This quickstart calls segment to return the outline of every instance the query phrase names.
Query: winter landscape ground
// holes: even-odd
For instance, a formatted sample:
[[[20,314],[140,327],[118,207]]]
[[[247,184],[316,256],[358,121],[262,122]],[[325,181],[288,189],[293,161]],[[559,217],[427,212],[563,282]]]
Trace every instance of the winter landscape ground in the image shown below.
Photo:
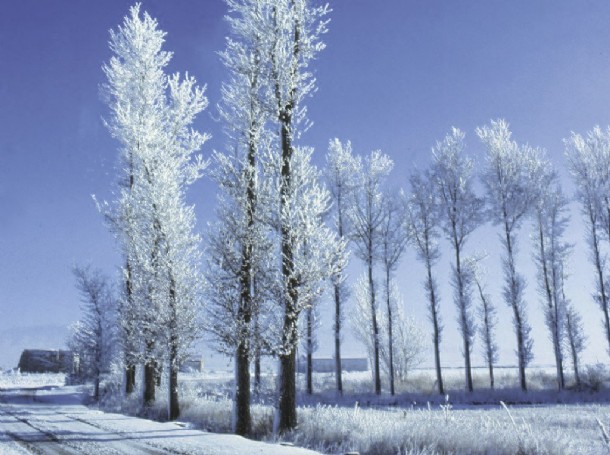
[[[610,452],[610,442],[604,439],[610,426],[610,394],[598,368],[591,367],[586,374],[586,389],[557,392],[547,389],[553,380],[552,372],[544,369],[533,370],[528,378],[533,388],[527,393],[519,392],[516,371],[508,368],[498,374],[499,390],[480,390],[470,394],[460,392],[461,371],[447,373],[447,390],[456,390],[443,398],[429,391],[434,372],[424,370],[414,373],[410,380],[400,385],[396,396],[372,394],[370,372],[347,374],[345,395],[340,399],[332,390],[332,375],[316,374],[314,386],[320,391],[311,396],[301,392],[298,399],[299,427],[279,440],[272,435],[273,398],[272,375],[265,375],[262,387],[253,407],[253,420],[256,436],[267,444],[224,433],[231,433],[232,380],[230,372],[220,371],[185,375],[179,380],[184,404],[180,421],[164,423],[167,400],[161,397],[147,419],[126,415],[138,412],[136,400],[120,401],[114,398],[110,381],[100,405],[85,406],[92,388],[85,386],[64,386],[65,376],[58,374],[30,375],[0,374],[0,453],[26,453],[173,454],[215,454],[254,453],[283,455],[315,453],[309,450],[283,445],[289,443],[327,454],[357,453],[362,454],[605,454]],[[485,380],[483,372],[474,372],[475,385],[482,387]]]

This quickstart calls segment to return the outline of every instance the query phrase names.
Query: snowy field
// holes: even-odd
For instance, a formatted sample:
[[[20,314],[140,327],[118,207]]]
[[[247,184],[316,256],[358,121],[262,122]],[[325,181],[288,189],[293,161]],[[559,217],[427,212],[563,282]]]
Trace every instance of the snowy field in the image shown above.
[[[526,394],[510,386],[516,378],[513,370],[499,370],[497,381],[506,388],[494,391],[480,390],[470,395],[458,391],[463,381],[461,371],[448,370],[445,376],[450,390],[448,399],[428,392],[430,372],[417,371],[394,398],[384,393],[380,398],[370,393],[371,382],[370,373],[352,373],[345,376],[346,394],[340,399],[332,391],[332,375],[324,374],[315,375],[315,388],[319,391],[312,396],[299,394],[299,428],[284,438],[296,446],[305,447],[327,454],[341,454],[355,450],[362,455],[407,454],[608,454],[610,445],[604,441],[604,431],[610,430],[610,397],[606,383],[598,384],[600,390],[567,391],[560,393],[543,388],[552,382],[552,372],[541,369],[530,371],[531,390]],[[109,413],[81,405],[83,390],[73,386],[59,387],[63,380],[62,375],[0,375],[0,453],[109,453],[207,453],[212,454],[239,453],[298,454],[313,453],[292,447],[280,446],[271,433],[273,418],[273,375],[266,374],[253,411],[256,437],[271,443],[264,445],[227,434],[230,430],[232,373],[223,371],[184,375],[180,379],[182,411],[179,423],[159,422],[123,415],[139,413],[135,400],[120,402],[107,395],[102,405]],[[148,415],[155,420],[162,420],[166,404],[164,397],[159,395],[156,408]],[[485,380],[481,372],[474,375],[480,385]]]
[[[460,369],[446,371],[444,375],[449,393],[448,399],[432,392],[432,372],[425,370],[415,371],[407,383],[401,384],[395,397],[385,393],[378,397],[369,392],[372,388],[370,372],[349,373],[344,376],[345,396],[339,397],[332,391],[334,379],[332,374],[314,374],[314,396],[299,393],[299,428],[286,437],[297,446],[306,447],[328,454],[341,454],[355,450],[362,455],[427,454],[610,454],[610,445],[604,442],[602,427],[610,429],[610,396],[607,383],[598,376],[606,371],[593,367],[586,373],[591,386],[580,391],[568,390],[560,393],[554,390],[553,369],[530,369],[528,376],[530,391],[524,393],[519,390],[515,369],[498,369],[496,380],[498,390],[483,389],[487,379],[484,371],[476,371],[474,377],[479,389],[472,394],[463,393],[463,373]],[[203,374],[183,375],[181,379],[182,407],[181,419],[190,422],[194,427],[220,433],[230,433],[232,372],[217,371]],[[268,372],[263,378],[263,384],[253,407],[254,430],[257,438],[276,442],[272,434],[274,376]],[[157,417],[165,413],[165,403],[159,399]],[[123,403],[123,411],[132,412],[135,404]],[[299,389],[304,390],[304,378],[299,374]]]

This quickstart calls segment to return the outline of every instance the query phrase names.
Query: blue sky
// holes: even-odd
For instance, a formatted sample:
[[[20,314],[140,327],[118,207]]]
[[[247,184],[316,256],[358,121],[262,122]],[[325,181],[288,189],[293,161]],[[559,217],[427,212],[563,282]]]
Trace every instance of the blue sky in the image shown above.
[[[397,162],[391,184],[404,187],[411,168],[428,164],[431,146],[455,125],[466,132],[469,153],[480,163],[483,151],[474,134],[474,128],[500,116],[510,121],[516,140],[545,148],[564,176],[567,193],[574,191],[565,171],[562,139],[572,131],[585,132],[596,124],[610,124],[610,3],[601,1],[487,1],[453,2],[430,0],[331,0],[332,18],[326,38],[327,48],[314,64],[319,90],[308,104],[313,127],[303,138],[303,143],[316,147],[316,161],[322,162],[329,138],[351,139],[357,154],[380,148]],[[95,2],[80,0],[5,0],[0,18],[0,331],[31,326],[49,327],[66,325],[79,317],[78,298],[69,268],[76,263],[93,263],[112,274],[119,262],[113,239],[101,222],[90,195],[110,199],[118,149],[101,122],[107,111],[98,91],[105,78],[100,66],[109,59],[108,30],[119,25],[132,2],[118,0]],[[166,49],[175,52],[170,71],[187,71],[208,86],[209,110],[199,118],[197,127],[214,135],[204,148],[205,156],[225,143],[214,110],[225,73],[215,53],[222,49],[227,28],[222,18],[226,8],[221,0],[143,1],[143,8],[159,20],[160,27],[168,32]],[[591,342],[586,359],[607,361],[598,308],[591,302],[592,268],[588,263],[580,216],[576,206],[569,235],[576,246],[568,292],[584,314]],[[499,250],[495,228],[487,226],[476,232],[466,249],[489,251],[489,288],[501,312],[502,363],[515,363],[514,344],[509,311],[500,300]],[[529,318],[535,326],[536,362],[548,363],[552,356],[542,319],[531,260],[528,223],[524,226],[519,260],[528,277]],[[447,287],[450,255],[447,246],[439,268],[445,326],[443,357],[448,364],[461,365],[459,343],[450,291]],[[408,310],[428,329],[420,282],[424,272],[409,251],[398,274]],[[197,185],[189,196],[196,205],[202,232],[214,207],[215,188],[208,180]],[[0,366],[12,366],[17,359],[0,357]],[[353,264],[352,277],[361,272],[358,263]],[[330,334],[330,323],[321,328]],[[321,353],[330,355],[330,346]]]

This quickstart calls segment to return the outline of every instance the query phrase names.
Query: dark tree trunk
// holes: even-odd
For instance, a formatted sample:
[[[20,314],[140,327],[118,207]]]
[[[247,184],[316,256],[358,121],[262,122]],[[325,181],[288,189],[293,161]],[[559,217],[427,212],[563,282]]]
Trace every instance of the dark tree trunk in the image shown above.
[[[123,327],[123,346],[126,365],[125,366],[125,393],[129,395],[134,392],[136,379],[136,367],[133,361],[133,354],[130,349],[131,345],[130,339],[132,335],[126,327]],[[132,274],[130,261],[126,261],[126,266],[127,276],[125,284],[127,297],[127,305],[131,308],[133,304]],[[130,176],[131,186],[133,186],[133,174]],[[128,314],[131,316],[131,310]]]
[[[295,350],[298,339],[297,329],[298,309],[298,302],[297,283],[294,274],[293,248],[291,232],[292,227],[282,224],[281,231],[282,276],[285,283],[284,300],[284,321],[282,335],[282,348],[285,352],[280,355],[280,366],[279,403],[278,433],[282,433],[296,428],[297,423],[296,402],[296,355]],[[292,139],[290,133],[292,104],[288,105],[280,114],[282,154],[281,178],[280,191],[282,205],[286,204],[291,191],[292,180],[291,165],[292,151]]]
[[[390,390],[391,395],[395,395],[395,374],[394,370],[393,347],[393,328],[392,311],[390,295],[390,272],[388,268],[386,268],[386,299],[388,315],[388,338],[389,360],[389,368]]]
[[[518,278],[514,263],[513,245],[511,239],[511,231],[506,220],[505,222],[505,230],[507,254],[507,261],[509,269],[509,275],[508,280],[510,295],[510,304],[513,310],[515,330],[517,338],[517,345],[518,363],[520,384],[522,391],[527,391],[526,371],[526,362],[527,364],[526,354],[525,325],[520,311],[518,299],[521,297],[518,294]],[[505,220],[507,219],[505,213]]]
[[[525,366],[526,362],[525,349],[525,342],[523,334],[523,325],[521,320],[521,316],[516,308],[514,310],[516,323],[516,327],[518,348],[519,374],[521,390],[527,391],[527,386]]]
[[[488,362],[488,366],[490,381],[490,385],[491,389],[494,389],[495,386],[494,373],[493,363],[492,362]]]
[[[136,366],[128,364],[125,368],[125,391],[127,395],[132,394],[135,388],[136,376]]]
[[[257,350],[255,354],[254,363],[254,368],[255,380],[254,378],[255,386],[255,392],[257,395],[260,393],[261,383],[261,361],[260,350]]]
[[[562,390],[565,384],[564,383],[562,359],[558,328],[559,323],[558,314],[557,300],[554,296],[552,285],[549,279],[549,272],[547,264],[547,259],[550,253],[545,248],[545,235],[544,235],[542,215],[538,213],[539,245],[539,252],[544,284],[544,290],[547,302],[547,311],[549,312],[551,325],[550,329],[556,366],[556,377],[558,390]]]
[[[295,227],[283,222],[280,227],[281,251],[281,273],[284,285],[282,300],[284,315],[282,335],[282,351],[279,356],[280,369],[278,414],[276,431],[281,434],[297,427],[296,398],[296,347],[298,343],[297,324],[300,310],[298,299],[298,283],[295,274],[293,235],[292,231]],[[272,79],[274,83],[275,97],[277,104],[277,118],[280,128],[281,161],[280,198],[280,212],[285,209],[292,192],[292,175],[291,162],[293,155],[293,130],[296,126],[293,122],[293,111],[298,99],[298,84],[301,37],[300,36],[302,24],[298,21],[298,13],[294,20],[294,31],[292,51],[292,61],[290,70],[291,80],[287,89],[287,100],[283,96],[277,54],[272,53]],[[278,31],[281,27],[277,22],[277,17],[274,10],[274,21]],[[296,9],[294,0],[291,5]]]
[[[168,419],[171,421],[175,420],[179,417],[180,413],[178,382],[178,374],[179,368],[177,360],[177,350],[173,346],[170,350],[169,382],[169,406]]]
[[[96,375],[94,387],[94,398],[96,402],[99,401],[100,393],[100,379],[99,375],[100,374]]]
[[[456,267],[455,272],[457,285],[458,299],[458,306],[461,318],[464,356],[465,366],[465,375],[466,387],[469,392],[473,392],[473,384],[471,366],[471,353],[470,336],[468,332],[470,328],[468,325],[468,316],[466,312],[463,277],[462,275],[461,258],[461,252],[460,243],[457,236],[457,228],[454,222],[453,224],[453,243],[455,254]]]
[[[341,347],[341,304],[340,285],[336,284],[334,286],[335,308],[335,324],[334,329],[335,341],[335,369],[336,385],[338,393],[341,395],[343,394],[342,377]]]
[[[176,285],[173,275],[170,280],[169,303],[171,312],[169,349],[169,399],[168,420],[172,421],[177,419],[180,413],[178,382],[179,358],[178,359],[180,341],[178,333],[178,318],[176,296]]]
[[[143,396],[144,400],[144,404],[147,408],[153,405],[155,401],[156,377],[157,365],[155,360],[149,358],[144,366],[144,392]]]
[[[279,356],[280,365],[281,373],[280,371],[279,406],[278,425],[277,432],[281,434],[292,429],[296,428],[297,424],[296,401],[296,382],[295,371],[296,356],[294,348],[289,354]]]
[[[370,295],[370,305],[372,321],[374,358],[374,380],[375,394],[381,395],[380,362],[379,329],[377,319],[377,314],[373,275],[373,260],[370,255],[368,262],[368,275]],[[369,242],[369,251],[372,251],[372,242]]]
[[[239,343],[236,351],[235,364],[236,371],[235,398],[235,404],[233,428],[233,432],[243,436],[251,434],[252,421],[251,417],[250,404],[251,400],[250,389],[249,350],[246,343]]]
[[[435,366],[437,382],[439,394],[444,395],[444,386],[442,377],[442,373],[440,355],[440,349],[441,327],[440,327],[434,281],[432,277],[432,265],[428,259],[426,262],[428,286],[429,288],[429,294],[431,309],[431,317],[433,325],[433,338],[435,358]]]
[[[610,349],[610,317],[608,299],[606,293],[604,277],[604,266],[602,261],[599,243],[599,239],[596,221],[591,212],[594,208],[589,208],[591,229],[591,240],[595,265],[598,278],[598,283],[600,294],[598,301],[599,304],[603,313],[605,331],[607,342]]]
[[[307,359],[306,386],[307,394],[312,395],[313,393],[313,383],[312,379],[313,367],[313,323],[312,319],[313,311],[310,307],[307,311],[307,353],[306,351]]]

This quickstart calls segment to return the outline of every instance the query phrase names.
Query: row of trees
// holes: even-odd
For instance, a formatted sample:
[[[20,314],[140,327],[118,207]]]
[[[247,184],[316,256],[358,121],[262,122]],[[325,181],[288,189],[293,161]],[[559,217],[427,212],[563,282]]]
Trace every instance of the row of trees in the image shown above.
[[[466,389],[472,390],[471,355],[477,327],[473,301],[480,299],[478,324],[493,387],[493,366],[497,358],[495,309],[484,287],[479,258],[466,255],[467,239],[488,219],[501,228],[504,276],[503,298],[513,312],[521,387],[527,389],[525,370],[532,357],[532,341],[524,297],[525,280],[516,269],[517,235],[526,218],[533,219],[537,230],[535,260],[548,328],[555,352],[559,387],[563,386],[563,359],[566,346],[571,350],[575,369],[584,342],[579,315],[565,297],[566,259],[571,246],[565,242],[566,204],[557,176],[541,150],[513,142],[507,123],[500,120],[475,130],[488,152],[481,175],[486,197],[476,195],[473,160],[465,154],[464,133],[456,128],[434,146],[431,167],[411,173],[409,195],[388,189],[387,179],[394,162],[378,150],[363,158],[353,155],[350,142],[331,140],[324,174],[311,163],[313,149],[300,145],[301,134],[309,127],[304,100],[315,92],[316,83],[309,66],[324,47],[321,38],[326,31],[328,7],[314,7],[309,0],[227,0],[230,35],[220,56],[229,74],[217,109],[226,131],[227,151],[213,154],[210,174],[218,186],[216,218],[205,235],[205,258],[195,228],[194,208],[185,202],[187,188],[200,177],[207,164],[197,153],[208,137],[192,128],[196,116],[208,105],[204,93],[192,77],[165,74],[172,54],[162,50],[165,34],[137,3],[117,31],[111,31],[110,47],[114,55],[104,68],[107,79],[105,94],[111,112],[107,126],[121,145],[116,199],[99,205],[120,246],[123,258],[121,291],[116,308],[127,393],[134,392],[136,365],[144,365],[143,404],[152,405],[162,365],[168,370],[170,403],[168,417],[173,420],[179,413],[177,378],[178,366],[203,327],[217,349],[235,358],[234,431],[243,435],[251,432],[251,362],[255,363],[255,387],[260,381],[260,356],[273,355],[279,360],[276,430],[281,432],[296,427],[296,348],[303,337],[310,362],[315,343],[315,309],[328,288],[334,301],[334,330],[337,391],[342,392],[341,342],[349,291],[345,276],[350,248],[367,270],[355,293],[365,329],[360,334],[372,357],[375,393],[381,393],[381,369],[388,373],[391,394],[395,392],[395,378],[413,358],[416,333],[404,315],[395,291],[394,275],[409,242],[426,268],[425,288],[432,330],[438,390],[444,393],[439,345],[443,329],[438,284],[433,270],[440,257],[439,240],[444,236],[452,247],[452,283],[464,353]],[[599,281],[595,298],[601,306],[610,345],[610,318],[602,241],[610,239],[610,165],[610,134],[596,129],[585,138],[575,135],[565,142],[590,232],[589,241]],[[77,275],[80,289],[88,289],[84,275]]]

